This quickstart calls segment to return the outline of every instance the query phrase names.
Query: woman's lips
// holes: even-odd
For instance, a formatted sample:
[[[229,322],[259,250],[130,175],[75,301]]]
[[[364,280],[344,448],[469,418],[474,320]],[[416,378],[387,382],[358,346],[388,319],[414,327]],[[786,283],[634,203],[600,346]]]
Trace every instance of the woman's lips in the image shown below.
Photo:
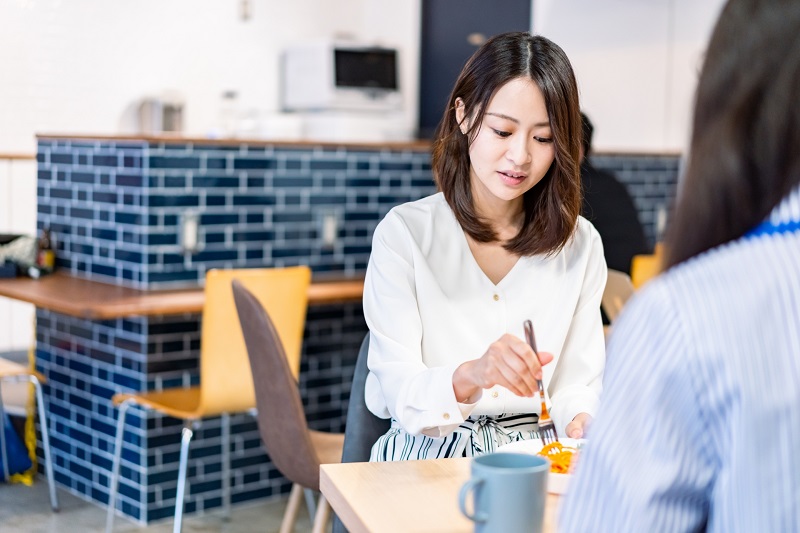
[[[518,185],[526,179],[527,175],[522,173],[509,171],[497,171],[503,182],[510,185]]]

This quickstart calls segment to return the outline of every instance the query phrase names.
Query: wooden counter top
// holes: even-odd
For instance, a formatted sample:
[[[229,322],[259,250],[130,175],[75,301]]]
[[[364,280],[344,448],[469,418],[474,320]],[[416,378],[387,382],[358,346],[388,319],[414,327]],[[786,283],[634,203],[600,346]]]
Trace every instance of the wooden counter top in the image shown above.
[[[142,290],[96,282],[57,272],[37,280],[22,277],[18,278],[0,279],[0,295],[33,304],[37,307],[72,316],[94,320],[114,319],[129,316],[151,316],[202,312],[204,300],[203,288],[176,290]],[[336,281],[312,282],[308,294],[310,305],[360,300],[363,292],[363,279],[348,279]]]
[[[288,140],[257,138],[205,138],[197,136],[185,136],[174,134],[144,134],[138,135],[70,134],[66,133],[58,134],[40,133],[35,136],[40,140],[69,140],[110,142],[141,141],[153,143],[180,144],[191,143],[201,145],[243,145],[261,146],[310,147],[319,146],[328,148],[335,147],[349,147],[370,150],[381,150],[385,149],[398,150],[430,150],[432,142],[425,140],[371,142],[337,141],[330,141],[309,139],[305,140]]]

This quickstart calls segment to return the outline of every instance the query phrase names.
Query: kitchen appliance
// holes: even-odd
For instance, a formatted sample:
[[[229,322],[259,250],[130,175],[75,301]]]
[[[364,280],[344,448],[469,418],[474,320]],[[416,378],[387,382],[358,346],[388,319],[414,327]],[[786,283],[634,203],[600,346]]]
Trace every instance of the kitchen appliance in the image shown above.
[[[139,103],[138,116],[138,129],[140,133],[148,134],[171,133],[179,133],[183,131],[183,101],[176,99],[154,98],[145,98]]]
[[[298,45],[287,48],[284,53],[282,65],[282,105],[285,111],[365,111],[386,112],[397,111],[402,108],[402,97],[398,73],[398,50],[393,48],[355,44],[344,44],[328,41]]]

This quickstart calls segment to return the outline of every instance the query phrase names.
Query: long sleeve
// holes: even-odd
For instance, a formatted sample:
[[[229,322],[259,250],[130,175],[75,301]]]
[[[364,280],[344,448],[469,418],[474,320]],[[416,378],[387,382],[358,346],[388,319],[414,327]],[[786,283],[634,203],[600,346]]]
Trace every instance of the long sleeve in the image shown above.
[[[364,309],[371,335],[369,358],[370,374],[367,379],[367,390],[376,390],[378,394],[367,395],[367,405],[376,415],[395,418],[412,434],[424,433],[434,437],[449,433],[469,414],[469,408],[458,404],[452,386],[452,376],[460,361],[443,366],[429,367],[423,361],[420,347],[423,331],[416,293],[417,281],[415,274],[410,239],[401,219],[390,214],[376,230],[364,291]]]
[[[552,366],[553,375],[549,381],[548,390],[552,404],[551,414],[560,435],[565,435],[565,427],[579,412],[586,412],[594,417],[602,390],[602,381],[605,364],[605,343],[600,312],[600,304],[607,279],[607,271],[601,239],[595,230],[577,233],[576,238],[587,241],[575,243],[575,246],[588,250],[583,275],[578,277],[582,284],[579,296],[564,344],[557,361]],[[552,302],[553,307],[560,302]]]

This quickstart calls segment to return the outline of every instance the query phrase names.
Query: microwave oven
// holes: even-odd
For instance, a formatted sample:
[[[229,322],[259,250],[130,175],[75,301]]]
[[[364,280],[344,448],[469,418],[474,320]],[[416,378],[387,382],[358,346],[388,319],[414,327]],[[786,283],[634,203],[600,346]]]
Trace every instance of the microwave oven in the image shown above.
[[[282,63],[282,106],[285,111],[371,111],[384,112],[397,111],[402,108],[402,96],[398,77],[398,51],[392,48],[321,42],[288,47],[284,52]]]

